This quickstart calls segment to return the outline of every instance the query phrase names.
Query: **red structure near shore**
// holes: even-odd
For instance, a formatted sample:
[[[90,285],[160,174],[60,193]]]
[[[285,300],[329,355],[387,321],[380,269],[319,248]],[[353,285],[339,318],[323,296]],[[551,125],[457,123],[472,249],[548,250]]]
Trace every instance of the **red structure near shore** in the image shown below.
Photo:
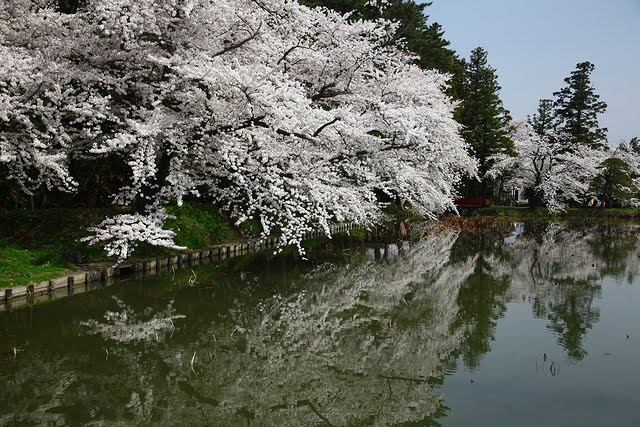
[[[487,207],[492,206],[492,198],[484,199],[480,197],[467,197],[463,198],[455,199],[454,204],[458,207],[469,207],[474,208]]]

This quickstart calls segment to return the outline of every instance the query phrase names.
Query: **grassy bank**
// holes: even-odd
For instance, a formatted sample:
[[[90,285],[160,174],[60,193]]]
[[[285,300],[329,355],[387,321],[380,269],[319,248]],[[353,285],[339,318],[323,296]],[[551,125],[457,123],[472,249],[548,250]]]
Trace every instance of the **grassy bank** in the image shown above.
[[[79,240],[88,235],[87,228],[100,222],[107,216],[119,212],[114,209],[55,209],[28,210],[0,213],[0,288],[26,284],[56,278],[75,268],[81,263],[114,260],[107,257],[99,246],[91,246]],[[242,233],[250,230],[237,229],[229,219],[212,206],[201,204],[186,204],[181,207],[170,207],[167,212],[176,217],[167,222],[166,227],[176,231],[176,243],[192,249],[200,249],[217,244],[242,239]],[[172,254],[174,251],[143,244],[136,249],[133,257],[139,259]]]
[[[580,227],[586,225],[597,223],[611,224],[636,222],[640,222],[640,208],[589,209],[585,208],[574,208],[552,214],[545,208],[536,209],[507,207],[491,207],[464,211],[460,215],[448,214],[441,217],[433,224],[436,229],[449,229],[454,230],[477,231],[493,228],[510,227],[512,222],[538,223],[542,224],[561,221]]]
[[[63,275],[71,269],[72,265],[67,261],[55,253],[52,253],[46,250],[34,250],[22,249],[0,241],[0,287],[7,287],[52,279]]]
[[[79,240],[88,234],[87,228],[98,223],[108,216],[119,212],[113,209],[43,209],[30,211],[16,211],[0,214],[0,288],[38,282],[63,276],[82,263],[98,261],[114,261],[106,257],[100,247],[87,245]],[[216,244],[242,240],[248,235],[257,233],[258,225],[250,223],[240,229],[214,206],[202,204],[186,204],[181,207],[168,207],[168,213],[176,217],[167,222],[166,227],[177,232],[175,242],[192,250],[204,249]],[[640,209],[571,209],[553,216],[544,208],[533,210],[524,208],[492,207],[472,211],[460,217],[450,216],[443,217],[439,223],[441,227],[472,230],[496,226],[499,221],[537,221],[541,222],[562,220],[579,223],[583,221],[640,221]],[[174,251],[143,244],[136,249],[133,259],[143,259],[171,255]],[[368,233],[364,230],[352,230],[352,237],[363,239]],[[317,244],[327,244],[324,240],[306,242],[305,246]],[[406,218],[407,212],[402,209],[396,216]],[[388,212],[393,217],[395,212]]]
[[[489,217],[495,217],[511,219],[528,220],[548,220],[552,221],[559,220],[588,220],[592,219],[607,220],[640,220],[640,208],[613,208],[609,209],[587,208],[569,208],[564,211],[551,214],[548,209],[544,208],[533,209],[525,208],[503,207],[489,207],[475,210],[470,212],[470,216]]]

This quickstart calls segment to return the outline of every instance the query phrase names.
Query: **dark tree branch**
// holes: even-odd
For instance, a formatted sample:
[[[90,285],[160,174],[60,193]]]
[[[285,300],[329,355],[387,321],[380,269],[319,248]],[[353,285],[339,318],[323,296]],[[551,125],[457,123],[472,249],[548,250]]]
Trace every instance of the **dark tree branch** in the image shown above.
[[[336,117],[331,121],[322,125],[314,132],[313,137],[317,137],[325,128],[337,122],[342,119],[340,117]]]
[[[297,45],[293,46],[286,51],[285,52],[281,58],[277,61],[277,65],[278,65],[287,58],[287,56],[295,50],[295,49],[300,48],[315,51],[313,48],[301,45],[299,42]],[[300,62],[301,61],[297,61],[293,64]]]
[[[265,116],[261,116],[252,118],[245,121],[238,126],[223,126],[208,133],[212,136],[227,132],[233,132],[239,130],[248,128],[253,126],[257,126],[262,128],[271,129],[272,127],[264,121]],[[313,137],[302,133],[296,132],[292,132],[281,129],[273,129],[278,134],[284,136],[294,136],[301,139],[315,143],[318,141]]]
[[[277,66],[278,65],[283,61],[285,60],[288,55],[296,49],[296,48],[301,47],[299,44],[297,44],[288,49],[283,55],[277,62]]]
[[[262,21],[257,29],[246,38],[239,41],[231,44],[220,51],[212,55],[212,57],[216,57],[224,54],[232,50],[239,48],[248,42],[256,38],[260,31],[262,25]]]
[[[280,135],[287,136],[294,136],[304,140],[310,141],[315,143],[316,141],[314,138],[304,134],[296,132],[292,132],[281,129],[275,129],[275,132]],[[272,128],[268,124],[260,120],[256,120],[252,124],[265,128]]]
[[[252,0],[253,3],[255,4],[270,15],[276,16],[280,18],[283,18],[284,16],[268,8],[261,2],[256,0]]]
[[[415,145],[416,144],[408,143],[410,144],[394,145],[390,145],[379,150],[381,151],[387,151],[396,150],[413,148]]]
[[[21,102],[25,103],[27,102],[39,93],[44,83],[45,82],[40,82],[37,87],[31,94],[27,95],[25,99]]]
[[[351,92],[347,89],[339,91],[338,90],[332,91],[331,89],[335,88],[336,83],[334,82],[323,85],[320,89],[319,92],[311,97],[312,101],[318,101],[318,100],[330,98],[350,93]]]

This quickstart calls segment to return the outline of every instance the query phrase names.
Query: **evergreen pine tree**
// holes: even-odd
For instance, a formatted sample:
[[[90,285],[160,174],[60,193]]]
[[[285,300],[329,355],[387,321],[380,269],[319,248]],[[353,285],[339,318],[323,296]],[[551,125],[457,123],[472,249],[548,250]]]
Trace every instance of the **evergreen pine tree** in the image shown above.
[[[532,116],[534,117],[528,118],[532,128],[536,133],[538,135],[542,137],[551,137],[556,127],[556,118],[553,105],[553,101],[549,99],[541,99],[538,106],[537,113]]]
[[[625,160],[615,157],[610,157],[603,162],[599,168],[600,172],[595,176],[591,183],[592,188],[606,204],[606,206],[613,207],[615,202],[624,202],[629,199],[637,196],[638,190],[632,177],[631,167]]]
[[[594,69],[594,65],[589,62],[583,62],[578,64],[570,76],[564,79],[567,86],[553,94],[557,98],[554,104],[555,113],[559,121],[559,130],[565,132],[569,137],[569,147],[573,147],[577,144],[583,144],[593,148],[604,148],[607,129],[599,127],[598,116],[606,111],[607,104],[599,99],[590,80],[591,73]]]
[[[513,143],[508,136],[508,128],[511,118],[508,111],[504,107],[499,95],[500,87],[497,80],[496,70],[488,65],[486,49],[479,47],[472,51],[469,61],[465,63],[465,73],[462,91],[462,101],[457,112],[458,120],[463,126],[462,135],[471,147],[479,165],[479,176],[481,180],[479,183],[472,181],[467,184],[466,189],[467,194],[490,198],[493,192],[493,183],[485,175],[493,165],[493,156],[500,154],[511,154],[513,147]]]

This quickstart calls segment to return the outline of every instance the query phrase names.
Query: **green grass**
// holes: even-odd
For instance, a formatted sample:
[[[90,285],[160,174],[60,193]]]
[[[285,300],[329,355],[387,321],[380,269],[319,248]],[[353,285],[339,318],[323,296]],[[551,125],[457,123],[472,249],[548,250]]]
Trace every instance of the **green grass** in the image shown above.
[[[352,237],[357,240],[363,241],[367,238],[367,233],[366,229],[362,228],[354,228],[349,232]]]
[[[37,250],[21,249],[0,241],[0,288],[39,282],[56,278],[64,274],[72,265],[63,258],[48,250]]]
[[[79,209],[50,208],[52,209],[23,210],[0,213],[0,287],[28,284],[58,277],[77,264],[75,262],[115,261],[106,256],[100,246],[92,246],[79,240],[88,235],[87,227],[100,223],[106,216],[117,214],[123,211],[113,208],[103,209]],[[251,223],[245,230],[238,230],[227,217],[214,206],[202,204],[186,204],[180,207],[173,206],[167,209],[169,214],[176,217],[166,222],[165,228],[172,228],[177,234],[175,238],[176,243],[194,250],[206,248],[219,243],[239,240],[257,226]],[[145,244],[140,244],[133,255],[135,259],[141,259],[177,253],[174,251]]]
[[[174,218],[167,220],[164,229],[172,229],[176,234],[174,240],[178,245],[186,247],[191,250],[204,249],[220,243],[235,241],[244,239],[243,234],[250,234],[241,229],[236,228],[228,217],[221,213],[217,206],[198,203],[186,203],[181,206],[171,206],[167,208],[167,213]],[[138,245],[133,255],[133,259],[144,259],[152,257],[171,255],[178,253],[178,251],[142,243]]]
[[[601,218],[624,219],[640,219],[640,208],[608,208],[604,209],[592,208],[574,208],[572,209],[568,209],[564,216],[570,217]]]
[[[175,217],[175,219],[171,219],[166,222],[165,228],[172,228],[176,233],[175,242],[179,245],[195,249],[203,248],[208,246],[226,241],[235,238],[240,238],[239,233],[235,230],[228,217],[222,214],[217,207],[212,205],[198,204],[185,204],[179,207],[175,206],[168,207],[166,212]]]
[[[100,248],[78,241],[87,235],[87,227],[100,222],[105,216],[117,212],[112,209],[92,209],[94,210],[53,208],[30,211],[13,211],[0,214],[0,287],[29,284],[60,277],[77,264],[72,261],[95,261],[108,259]]]
[[[546,208],[531,209],[525,208],[499,207],[489,207],[475,210],[470,213],[475,216],[489,216],[509,218],[514,218],[526,220],[554,220],[558,219],[569,220],[591,219],[596,218],[610,220],[636,220],[640,219],[640,208],[609,208],[605,209],[593,208],[570,208],[552,215]]]
[[[79,241],[83,237],[88,235],[87,228],[100,222],[108,215],[118,213],[117,209],[71,209],[53,208],[48,209],[12,211],[0,214],[0,239],[12,246],[23,249],[37,250],[69,260],[74,260],[79,256],[95,260],[105,260],[106,258],[101,249]]]

